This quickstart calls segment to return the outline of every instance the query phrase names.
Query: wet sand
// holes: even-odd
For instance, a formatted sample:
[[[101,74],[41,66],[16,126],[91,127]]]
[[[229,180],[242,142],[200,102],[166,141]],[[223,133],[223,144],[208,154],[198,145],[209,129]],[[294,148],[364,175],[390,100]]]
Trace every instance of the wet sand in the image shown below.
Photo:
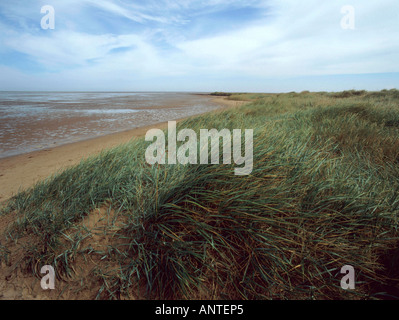
[[[77,164],[83,159],[96,154],[102,151],[145,135],[148,130],[156,128],[167,129],[167,121],[156,124],[108,135],[83,141],[68,144],[52,148],[11,157],[0,159],[0,204],[19,192],[32,186],[39,181],[44,179],[61,170]],[[217,112],[227,107],[235,107],[245,103],[242,102],[226,100],[225,98],[213,98],[214,102],[224,107],[212,112]]]
[[[89,93],[80,92],[70,93],[56,92],[52,93],[34,92],[0,92],[0,159],[25,153],[37,151],[66,144],[90,139],[131,129],[163,122],[173,119],[184,118],[218,109],[220,105],[216,104],[209,95],[189,93],[109,93],[105,92]]]

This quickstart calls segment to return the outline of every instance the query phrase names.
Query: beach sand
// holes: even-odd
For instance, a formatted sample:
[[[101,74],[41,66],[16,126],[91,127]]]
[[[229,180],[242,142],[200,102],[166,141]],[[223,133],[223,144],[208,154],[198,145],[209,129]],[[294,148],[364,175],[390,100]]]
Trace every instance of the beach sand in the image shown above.
[[[135,138],[144,136],[148,130],[157,128],[162,129],[167,129],[167,122],[164,122],[148,126],[108,135],[83,141],[68,144],[16,156],[0,159],[0,203],[2,203],[19,192],[28,188],[57,172],[77,164],[83,159],[96,154],[102,151],[127,142]],[[212,99],[214,102],[222,106],[219,111],[227,107],[236,107],[246,102],[239,101],[233,101],[220,97]]]

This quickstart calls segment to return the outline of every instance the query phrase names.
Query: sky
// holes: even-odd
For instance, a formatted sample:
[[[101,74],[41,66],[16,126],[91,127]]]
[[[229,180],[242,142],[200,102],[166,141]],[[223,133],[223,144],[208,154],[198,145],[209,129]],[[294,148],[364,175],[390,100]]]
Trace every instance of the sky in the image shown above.
[[[133,0],[0,0],[0,90],[43,91],[174,91],[209,92],[217,91],[242,92],[336,91],[355,89],[377,90],[399,88],[399,0],[191,0]],[[47,11],[41,12],[42,6],[52,6],[54,10],[54,29],[42,28],[42,19],[47,23]]]

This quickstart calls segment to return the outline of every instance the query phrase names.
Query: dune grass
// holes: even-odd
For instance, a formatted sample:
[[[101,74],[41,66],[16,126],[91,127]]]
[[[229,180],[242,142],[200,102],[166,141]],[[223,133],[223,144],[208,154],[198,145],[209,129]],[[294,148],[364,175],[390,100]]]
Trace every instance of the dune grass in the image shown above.
[[[17,261],[7,261],[37,275],[41,265],[53,264],[60,279],[73,278],[77,256],[101,255],[92,274],[99,282],[95,298],[119,299],[133,296],[146,299],[366,299],[391,298],[398,294],[399,233],[398,228],[399,198],[399,91],[366,92],[353,90],[339,93],[229,94],[229,99],[251,101],[241,107],[191,118],[178,124],[178,129],[254,129],[254,170],[250,176],[234,176],[234,165],[148,165],[143,157],[148,144],[142,139],[108,150],[46,180],[11,199],[2,211],[2,216],[15,215],[16,219],[4,232],[0,252],[3,260],[8,260],[17,246],[23,257]],[[113,226],[113,239],[100,252],[90,245],[90,234],[79,227],[82,220],[100,207],[117,213]],[[347,264],[356,269],[357,288],[353,291],[342,291],[340,269]]]

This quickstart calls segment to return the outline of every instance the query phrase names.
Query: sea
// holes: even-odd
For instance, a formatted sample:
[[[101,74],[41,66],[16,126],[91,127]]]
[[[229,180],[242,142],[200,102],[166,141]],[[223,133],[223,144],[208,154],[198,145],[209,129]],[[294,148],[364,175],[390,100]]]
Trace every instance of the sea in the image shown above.
[[[179,119],[204,113],[220,108],[209,95],[200,93],[124,92],[0,92],[0,158],[4,158],[34,151],[50,148],[57,146],[150,125]]]

